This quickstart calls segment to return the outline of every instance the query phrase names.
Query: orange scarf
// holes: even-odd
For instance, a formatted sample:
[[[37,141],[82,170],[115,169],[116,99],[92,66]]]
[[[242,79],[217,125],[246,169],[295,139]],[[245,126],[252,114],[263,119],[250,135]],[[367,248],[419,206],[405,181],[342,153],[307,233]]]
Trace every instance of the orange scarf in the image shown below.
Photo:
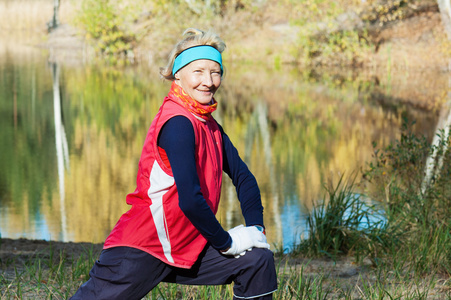
[[[209,120],[211,113],[217,109],[217,103],[213,97],[212,104],[205,105],[200,103],[193,99],[177,84],[173,80],[168,96],[172,99],[176,101],[183,106],[189,111],[195,115],[205,120]]]

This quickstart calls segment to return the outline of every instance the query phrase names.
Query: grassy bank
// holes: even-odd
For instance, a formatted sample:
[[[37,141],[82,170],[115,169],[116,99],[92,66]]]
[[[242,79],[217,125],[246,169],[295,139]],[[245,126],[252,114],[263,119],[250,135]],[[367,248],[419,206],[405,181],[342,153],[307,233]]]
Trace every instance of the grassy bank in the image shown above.
[[[369,163],[362,182],[356,183],[352,176],[348,179],[344,177],[337,183],[326,188],[324,199],[321,203],[316,203],[309,216],[309,233],[291,253],[275,252],[278,273],[279,289],[275,294],[275,299],[451,299],[451,250],[450,193],[448,183],[451,155],[448,151],[449,138],[442,132],[438,141],[431,146],[424,138],[413,135],[406,124],[398,142],[379,150],[375,144],[374,160]],[[1,256],[0,293],[2,298],[66,299],[88,278],[90,270],[101,249],[101,245],[48,243],[38,251],[22,251],[13,241],[3,240],[2,248],[11,247]],[[230,299],[232,295],[232,286],[184,286],[162,283],[144,299]],[[432,180],[424,176],[425,167],[434,169]],[[364,194],[380,201],[370,203]],[[36,248],[39,244],[29,246],[28,250]]]
[[[274,295],[274,299],[449,299],[449,283],[447,277],[433,272],[426,274],[414,274],[405,264],[399,263],[394,267],[380,263],[376,268],[369,260],[364,260],[359,263],[349,257],[337,257],[333,260],[325,258],[302,258],[284,257],[276,256],[279,285],[279,289]],[[0,276],[0,299],[68,299],[83,282],[87,280],[89,271],[100,250],[98,245],[90,246],[86,245],[79,248],[76,255],[66,250],[57,250],[56,244],[33,256],[22,255],[2,261],[2,272]],[[161,283],[143,299],[232,299],[232,286],[184,286],[172,284]]]

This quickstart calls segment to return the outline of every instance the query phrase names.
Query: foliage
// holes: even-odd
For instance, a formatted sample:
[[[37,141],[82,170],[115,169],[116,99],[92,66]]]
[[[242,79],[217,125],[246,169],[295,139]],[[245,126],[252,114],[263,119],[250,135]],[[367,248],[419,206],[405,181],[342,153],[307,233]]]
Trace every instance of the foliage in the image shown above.
[[[382,0],[376,1],[372,0],[374,1],[370,1],[370,6],[362,14],[362,19],[369,22],[371,24],[377,24],[378,26],[382,26],[390,22],[401,20],[405,19],[408,15],[409,10],[413,9],[421,2],[418,0]]]
[[[334,65],[359,66],[365,62],[366,55],[373,49],[373,45],[379,42],[377,35],[378,28],[394,22],[403,20],[422,12],[433,10],[437,3],[432,0],[392,0],[338,1],[311,0],[301,1],[292,8],[295,12],[291,20],[293,24],[299,28],[298,39],[292,51],[299,63],[307,66]]]
[[[331,65],[337,65],[358,66],[363,62],[365,53],[369,51],[369,45],[367,32],[362,29],[361,21],[358,15],[359,6],[353,1],[333,1],[314,0],[312,1],[301,1],[294,9],[298,12],[293,18],[293,24],[299,28],[298,39],[293,48],[293,54],[301,64],[310,66]]]
[[[374,161],[369,164],[369,168],[365,174],[366,179],[383,190],[375,191],[374,196],[379,198],[383,195],[389,211],[393,217],[403,216],[412,223],[420,220],[437,225],[448,219],[450,208],[451,190],[448,186],[449,170],[451,162],[451,156],[444,146],[449,144],[449,138],[441,130],[437,136],[439,142],[434,145],[430,145],[424,136],[418,137],[409,130],[413,124],[404,123],[400,139],[394,144],[388,146],[382,150],[378,149],[374,150]],[[435,153],[433,164],[437,173],[425,190],[425,180],[426,160]]]
[[[297,54],[299,62],[302,64],[317,66],[326,65],[344,65],[357,66],[361,65],[364,60],[364,54],[370,49],[366,32],[360,32],[353,30],[345,30],[343,31],[335,31],[330,33],[324,32],[306,32],[305,34],[301,34],[297,46],[299,50]]]
[[[308,1],[299,1],[297,2],[293,1],[290,3],[295,3],[292,9],[295,11],[295,15],[293,17],[296,25],[303,26],[313,22],[318,22],[323,21],[330,20],[334,18],[340,14],[344,12],[345,7],[351,8],[356,6],[352,3],[357,1],[341,0],[337,1],[317,0],[310,0]]]
[[[152,3],[154,8],[154,12],[162,11],[173,14],[178,12],[174,9],[178,9],[182,8],[186,10],[193,16],[200,16],[210,18],[222,15],[224,15],[229,8],[233,7],[237,10],[243,9],[251,5],[255,1],[251,0],[244,0],[240,1],[228,0],[175,0],[169,1],[159,0],[153,1],[147,0],[146,3]]]
[[[424,165],[429,149],[428,143],[425,137],[418,137],[408,129],[408,125],[405,120],[402,126],[401,138],[393,144],[388,145],[385,150],[376,149],[377,144],[373,142],[374,152],[374,161],[369,163],[369,168],[364,175],[369,182],[375,182],[374,186],[378,189],[373,196],[379,199],[384,198],[386,204],[390,207],[390,211],[395,211],[402,210],[403,206],[402,200],[407,201],[412,204],[416,203],[419,197],[418,192],[423,176],[421,165]]]
[[[174,0],[170,1],[152,0],[140,0],[136,1],[122,0],[117,1],[109,0],[82,0],[79,11],[77,12],[76,25],[86,30],[86,37],[94,42],[96,51],[106,57],[117,61],[117,57],[128,57],[133,59],[137,48],[140,44],[156,53],[160,51],[160,44],[165,44],[165,51],[174,44],[175,32],[180,33],[190,26],[203,29],[224,27],[227,22],[223,17],[227,15],[233,15],[240,11],[251,12],[257,12],[262,7],[264,2],[252,0]],[[160,53],[154,54],[160,57]]]
[[[451,212],[451,190],[448,186],[451,155],[448,150],[450,139],[445,129],[437,134],[438,143],[430,145],[423,136],[418,137],[410,131],[411,124],[404,122],[400,140],[382,150],[375,150],[374,160],[369,164],[369,168],[364,175],[364,181],[378,188],[368,190],[373,199],[380,199],[385,214],[381,215],[384,219],[368,221],[380,212],[376,206],[366,207],[361,195],[355,195],[353,181],[343,184],[343,177],[335,187],[327,189],[328,197],[318,206],[313,209],[308,219],[309,235],[299,246],[293,254],[301,254],[307,257],[326,256],[336,259],[342,255],[354,255],[357,261],[362,262],[364,258],[369,258],[377,271],[377,280],[372,283],[364,283],[359,287],[360,295],[373,299],[388,296],[402,295],[402,299],[424,299],[429,296],[436,283],[435,274],[443,274],[446,279],[451,272],[451,228],[449,216]],[[431,156],[435,172],[432,180],[425,185],[424,175],[425,164],[431,164]],[[406,283],[402,290],[395,286],[388,288],[394,281]],[[351,291],[345,289],[340,291],[344,295],[350,295]]]
[[[130,23],[136,16],[134,12],[124,7],[124,1],[100,0],[83,0],[81,4],[81,8],[76,20],[86,31],[86,36],[89,40],[93,40],[95,45],[95,49],[106,56],[131,55],[134,45],[137,41],[136,33],[131,30]]]
[[[429,271],[433,268],[440,272],[451,272],[451,242],[450,238],[451,224],[449,217],[451,213],[451,190],[449,186],[449,172],[451,164],[451,154],[446,150],[450,142],[449,137],[442,131],[437,135],[438,143],[429,144],[425,138],[414,135],[410,129],[411,124],[406,121],[403,126],[401,137],[394,145],[390,145],[382,150],[375,150],[374,161],[369,164],[369,168],[365,173],[365,180],[378,188],[372,190],[373,197],[381,199],[388,217],[389,224],[396,224],[404,233],[402,239],[402,247],[392,250],[397,253],[402,252],[411,262],[415,272],[423,273]],[[432,164],[434,172],[431,181],[426,180],[426,171]]]
[[[287,30],[286,48],[291,50],[278,49],[277,51],[270,47],[261,47],[261,54],[266,58],[272,55],[271,59],[279,66],[281,61],[295,61],[303,65],[314,66],[322,65],[347,66],[359,66],[363,64],[372,48],[371,33],[374,23],[382,26],[393,21],[403,20],[417,11],[422,4],[420,0],[341,0],[337,1],[323,0],[296,1],[290,0],[279,1],[243,0],[174,0],[170,1],[152,0],[141,0],[131,5],[127,0],[114,1],[110,0],[83,0],[78,20],[80,24],[87,32],[89,37],[95,40],[99,52],[108,55],[130,55],[138,45],[152,50],[152,57],[165,56],[165,52],[175,41],[174,32],[181,32],[188,27],[213,28],[227,41],[235,43],[234,55],[243,55],[246,59],[255,58],[254,52],[247,50],[248,45],[242,45],[249,35],[259,29],[264,39],[274,28],[268,24],[282,17],[291,24]],[[177,22],[168,21],[168,15]]]

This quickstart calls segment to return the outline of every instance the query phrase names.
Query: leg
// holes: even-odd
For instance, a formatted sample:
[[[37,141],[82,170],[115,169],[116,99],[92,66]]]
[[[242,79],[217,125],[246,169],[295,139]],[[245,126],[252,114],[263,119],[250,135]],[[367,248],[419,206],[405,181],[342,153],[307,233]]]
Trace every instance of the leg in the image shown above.
[[[234,299],[272,299],[272,294],[277,288],[277,279],[274,262],[273,253],[267,249],[255,248],[239,258],[222,255],[219,251],[208,245],[194,266],[190,270],[177,269],[167,277],[164,281],[190,285],[218,285],[234,283]]]
[[[76,293],[71,299],[76,300],[81,299],[85,300],[92,299],[106,299],[110,300],[117,299],[141,299],[169,274],[171,270],[167,265],[147,253],[140,250],[128,247],[116,247],[103,250],[98,260],[90,272],[90,279],[82,285]]]

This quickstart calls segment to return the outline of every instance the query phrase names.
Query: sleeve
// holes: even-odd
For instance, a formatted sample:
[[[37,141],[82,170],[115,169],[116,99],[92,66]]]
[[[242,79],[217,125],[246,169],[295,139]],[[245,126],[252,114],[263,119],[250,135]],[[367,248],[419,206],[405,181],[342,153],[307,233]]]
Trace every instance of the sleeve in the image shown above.
[[[256,225],[260,225],[264,227],[263,220],[263,209],[260,191],[256,180],[254,176],[240,157],[238,152],[221,126],[220,127],[223,139],[223,150],[224,154],[223,163],[223,171],[231,178],[236,190],[241,207],[242,212],[247,226]]]
[[[200,183],[197,173],[195,158],[195,137],[193,127],[189,119],[183,116],[175,116],[168,120],[163,126],[160,132],[158,140],[158,145],[165,150],[173,173],[179,196],[179,206],[185,215],[206,239],[211,243],[214,248],[221,250],[230,247],[232,241],[229,233],[224,230],[209,207],[201,192]]]

